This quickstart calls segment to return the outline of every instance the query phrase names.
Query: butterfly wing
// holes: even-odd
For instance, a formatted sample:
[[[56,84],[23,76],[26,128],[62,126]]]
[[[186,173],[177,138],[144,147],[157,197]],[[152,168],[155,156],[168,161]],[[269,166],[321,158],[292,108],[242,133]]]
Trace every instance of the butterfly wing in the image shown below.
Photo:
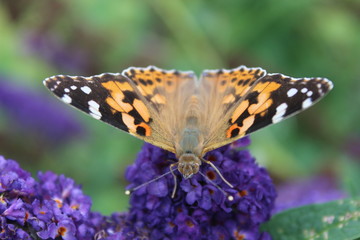
[[[212,119],[207,120],[206,128],[214,130],[208,132],[204,145],[204,153],[232,142],[246,135],[264,127],[281,121],[309,107],[322,98],[325,94],[331,90],[333,86],[332,82],[324,78],[294,78],[279,74],[267,74],[264,70],[257,68],[249,68],[243,66],[232,70],[222,70],[221,72],[209,71],[204,71],[201,81],[202,88],[214,90],[217,96],[214,100],[208,99],[208,106],[215,106],[213,101],[217,101],[216,105],[219,110],[220,115],[215,111],[211,111]],[[220,79],[226,78],[225,82]],[[222,89],[219,85],[223,85]]]
[[[185,79],[194,81],[189,74],[178,72],[177,78],[166,79],[167,75],[173,74],[173,71],[166,71],[151,67],[146,68],[141,68],[125,70],[123,74],[115,73],[109,73],[88,77],[59,75],[48,78],[44,81],[45,86],[63,101],[79,109],[95,118],[103,121],[154,145],[158,146],[171,152],[175,152],[174,145],[174,140],[168,126],[160,121],[163,107],[167,101],[167,96],[164,92],[169,91],[176,92],[176,88],[166,88],[166,91],[158,84],[157,77],[163,81],[172,81],[172,83]],[[166,76],[155,77],[153,74],[156,70],[160,72],[164,72]],[[146,78],[139,80],[136,76],[137,71],[143,73]],[[128,72],[133,74],[126,77]],[[147,84],[142,84],[143,80]],[[153,92],[152,96],[148,93]]]
[[[150,66],[146,68],[138,68],[132,67],[124,71],[122,75],[126,76],[134,82],[142,95],[152,108],[155,109],[156,113],[159,117],[162,129],[168,134],[164,136],[176,145],[179,144],[180,135],[185,127],[185,120],[188,108],[191,103],[192,96],[196,95],[197,89],[197,82],[194,72],[190,71],[165,70]]]

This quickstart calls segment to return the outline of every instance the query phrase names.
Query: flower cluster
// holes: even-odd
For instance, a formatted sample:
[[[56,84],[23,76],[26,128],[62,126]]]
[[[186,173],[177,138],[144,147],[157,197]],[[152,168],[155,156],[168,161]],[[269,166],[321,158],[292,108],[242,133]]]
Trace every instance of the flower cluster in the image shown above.
[[[131,206],[127,220],[135,224],[125,227],[129,239],[132,239],[139,234],[139,229],[147,229],[148,239],[245,239],[249,240],[256,239],[271,239],[268,234],[259,232],[259,225],[269,219],[276,195],[275,189],[269,176],[265,169],[258,166],[249,151],[235,149],[249,144],[249,139],[245,138],[233,144],[218,149],[208,153],[205,158],[213,163],[235,188],[231,188],[225,184],[212,167],[207,164],[203,163],[200,170],[208,179],[200,174],[195,175],[189,179],[185,179],[180,176],[176,177],[179,184],[174,200],[170,197],[175,183],[172,174],[170,174],[135,191],[131,196],[130,204]],[[126,177],[131,183],[130,188],[137,186],[169,171],[169,164],[175,159],[175,155],[146,143],[134,164],[127,169]],[[234,198],[233,202],[228,199],[225,194],[212,184],[210,180]]]
[[[90,212],[91,202],[90,198],[84,195],[81,190],[72,179],[67,178],[62,175],[58,176],[50,172],[38,174],[39,181],[37,182],[31,177],[29,173],[21,169],[15,161],[5,159],[0,156],[0,239],[54,239],[58,236],[68,240],[75,239],[91,239],[95,234],[99,224],[106,220],[100,214]]]

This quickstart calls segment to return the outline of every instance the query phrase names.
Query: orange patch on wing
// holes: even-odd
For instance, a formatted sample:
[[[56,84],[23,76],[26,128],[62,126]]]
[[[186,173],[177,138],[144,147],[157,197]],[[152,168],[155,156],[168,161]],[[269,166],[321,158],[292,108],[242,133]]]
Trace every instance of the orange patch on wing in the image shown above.
[[[258,84],[262,86],[255,86],[255,88],[253,89],[261,90],[261,92],[258,96],[258,103],[250,105],[248,109],[249,113],[252,114],[256,114],[264,111],[270,107],[273,102],[271,99],[269,99],[271,93],[276,90],[281,86],[281,84],[274,82],[270,82],[272,83],[265,82],[265,83]],[[266,84],[265,88],[264,85],[264,84]]]
[[[256,84],[256,85],[253,89],[253,91],[261,92],[271,83],[267,82],[262,82],[264,83],[260,83]]]
[[[125,98],[124,94],[122,92],[118,92],[114,93],[114,91],[111,95],[112,97],[119,106],[126,112],[129,112],[134,108],[130,105],[132,104],[126,103],[124,102],[124,98]]]
[[[111,110],[113,114],[117,112],[124,112],[124,111],[116,102],[113,98],[109,97],[106,100],[107,104],[111,107]]]
[[[278,89],[281,85],[281,84],[275,82],[271,82],[264,90],[265,91],[266,89],[266,92],[272,92]]]
[[[102,82],[103,87],[109,90],[111,97],[106,98],[106,101],[111,107],[117,111],[122,112],[128,112],[132,110],[133,108],[131,104],[123,102],[123,101],[125,97],[123,93],[123,91],[130,90],[128,91],[133,91],[133,89],[130,85],[129,83],[125,82],[126,83],[122,83],[111,81],[103,83]]]
[[[240,133],[240,127],[236,124],[232,124],[234,125],[231,125],[228,129],[226,133],[226,137],[229,138],[233,137],[232,136],[232,132],[237,129],[238,129]]]
[[[155,94],[151,99],[152,102],[160,104],[166,104],[166,100],[165,97],[159,94]]]
[[[240,133],[244,134],[252,125],[253,124],[255,119],[255,115],[252,115],[243,120],[243,125],[244,126],[240,127]]]
[[[139,90],[143,93],[142,94],[146,96],[147,95],[153,95],[155,87],[154,83],[153,85],[143,85],[139,84],[138,86]],[[144,93],[146,94],[143,94]]]
[[[126,113],[122,113],[122,119],[124,123],[127,127],[131,133],[136,133],[136,125],[134,124],[135,118],[130,115]]]
[[[134,99],[133,105],[134,107],[144,120],[146,122],[148,122],[150,118],[150,114],[147,108],[144,103],[140,100],[136,99]]]
[[[130,115],[126,113],[123,113],[122,115],[122,119],[124,123],[127,127],[128,128],[128,132],[133,135],[139,136],[138,131],[137,133],[138,127],[140,127],[144,129],[144,136],[150,136],[151,134],[151,127],[145,123],[143,122],[140,123],[136,125],[135,123],[135,119]],[[141,134],[140,136],[142,136]]]
[[[176,88],[177,81],[180,79],[183,74],[179,73],[179,75],[174,74],[174,72],[163,72],[155,69],[149,70],[151,69],[142,69],[142,71],[138,70],[135,70],[135,74],[132,78],[138,85],[139,90],[143,95],[148,96],[154,95],[154,90],[157,88],[162,87],[168,92],[173,92]]]
[[[150,126],[143,122],[141,123],[137,125],[135,125],[141,127],[145,129],[145,136],[150,136],[151,134],[151,130]]]
[[[231,122],[234,123],[244,111],[248,108],[249,104],[249,101],[247,100],[245,100],[241,102],[238,106],[233,113],[232,117],[231,118]]]
[[[225,104],[231,103],[235,101],[235,98],[233,94],[229,94],[227,95],[223,98],[223,99],[222,103]]]
[[[272,105],[273,101],[272,99],[268,99],[265,103],[260,106],[254,113],[255,114],[261,113],[268,109],[271,105]]]
[[[127,82],[122,82],[124,83],[119,82],[115,82],[115,83],[121,91],[128,91],[126,90],[130,91],[134,91],[133,87]]]
[[[128,82],[120,83],[121,82],[109,81],[107,82],[102,83],[102,86],[111,92],[115,92],[124,91],[128,90],[130,91],[134,91],[134,90]]]
[[[249,114],[254,114],[265,102],[266,101],[269,99],[270,95],[271,94],[267,92],[263,92],[258,95],[258,102],[255,104],[250,105],[248,109]]]
[[[236,90],[235,93],[237,95],[242,96],[249,91],[250,88],[249,85],[246,85],[242,86],[236,86],[235,89]]]

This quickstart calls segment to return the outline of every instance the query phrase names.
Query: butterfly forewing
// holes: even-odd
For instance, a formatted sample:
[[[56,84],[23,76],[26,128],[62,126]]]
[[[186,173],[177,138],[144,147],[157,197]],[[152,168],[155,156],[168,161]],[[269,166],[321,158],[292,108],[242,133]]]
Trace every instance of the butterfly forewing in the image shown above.
[[[119,74],[107,73],[90,77],[69,76],[59,75],[48,78],[43,82],[51,91],[63,101],[89,114],[93,117],[108,123],[139,138],[170,151],[174,152],[173,143],[167,140],[166,133],[163,129],[159,128],[161,125],[153,123],[158,121],[156,113],[150,106],[138,90],[135,84],[129,79]]]
[[[255,92],[246,97],[245,101],[249,101],[249,107],[246,112],[242,113],[235,122],[241,125],[241,118],[245,118],[248,116],[254,116],[254,120],[250,127],[245,132],[246,135],[268,125],[277,123],[309,107],[315,103],[328,92],[332,89],[333,85],[330,81],[324,78],[303,78],[297,79],[282,75],[283,74],[270,74],[262,79],[261,79],[260,83],[269,83],[273,84],[273,90],[268,85],[262,92]],[[255,105],[256,99],[262,99],[269,98],[258,103]],[[256,106],[251,109],[250,108],[251,106]]]
[[[208,141],[204,148],[204,152],[206,152],[232,142],[237,139],[271,124],[277,123],[309,107],[315,103],[328,92],[333,88],[332,82],[324,78],[293,78],[280,74],[268,74],[258,79],[249,89],[245,95],[241,96],[239,101],[234,102],[231,107],[227,106],[226,109],[229,109],[223,119],[222,124],[223,128],[215,133],[216,139]]]

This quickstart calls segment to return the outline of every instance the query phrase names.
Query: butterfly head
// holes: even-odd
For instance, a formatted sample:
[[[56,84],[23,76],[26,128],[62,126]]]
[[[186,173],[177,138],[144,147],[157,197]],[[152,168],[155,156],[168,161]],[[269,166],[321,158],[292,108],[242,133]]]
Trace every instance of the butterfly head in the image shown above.
[[[199,170],[200,164],[201,166],[201,161],[197,156],[192,153],[183,153],[179,158],[178,169],[179,171],[183,176],[186,179],[190,178],[192,175],[196,174]]]

